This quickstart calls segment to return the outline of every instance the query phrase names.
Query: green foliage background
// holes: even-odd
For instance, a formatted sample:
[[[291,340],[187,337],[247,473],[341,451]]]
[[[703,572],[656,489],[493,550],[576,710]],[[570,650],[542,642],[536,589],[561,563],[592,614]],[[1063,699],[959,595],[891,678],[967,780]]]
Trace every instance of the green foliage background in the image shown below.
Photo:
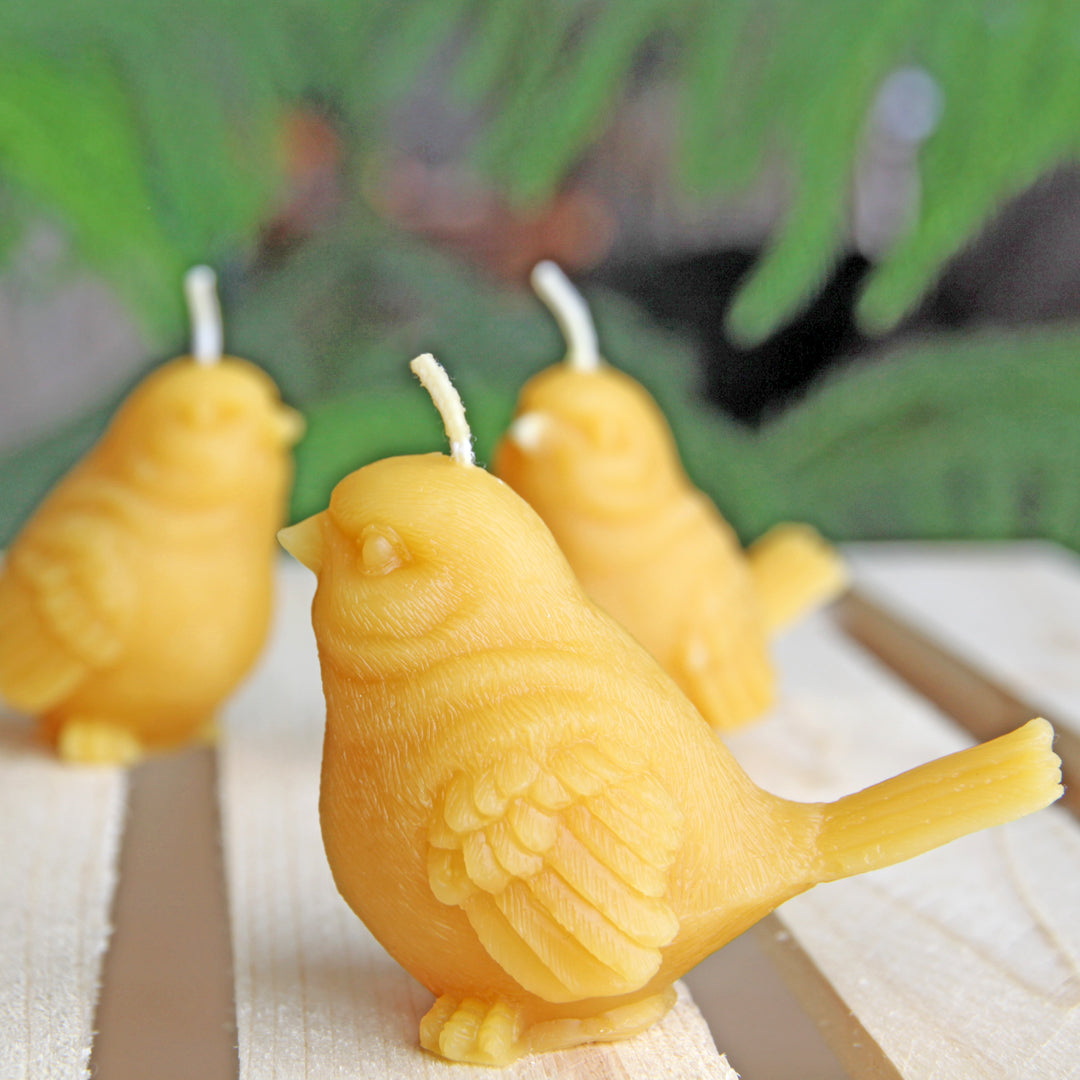
[[[894,327],[1002,201],[1075,152],[1080,134],[1080,7],[1071,0],[489,0],[185,0],[46,0],[0,6],[0,255],[12,251],[26,222],[51,219],[70,237],[73,261],[103,275],[137,315],[160,356],[180,350],[184,325],[178,281],[189,264],[202,260],[234,269],[227,292],[230,349],[263,362],[310,417],[311,432],[300,451],[296,512],[315,508],[342,471],[379,454],[439,445],[436,423],[407,381],[403,362],[421,349],[434,349],[461,381],[484,454],[507,417],[522,379],[562,353],[553,326],[531,299],[506,292],[376,221],[363,203],[357,178],[390,147],[390,118],[436,61],[448,72],[441,93],[476,121],[468,159],[512,202],[526,207],[550,197],[594,141],[647,65],[676,86],[679,132],[674,181],[704,199],[749,188],[778,160],[789,178],[789,211],[730,313],[730,332],[747,342],[761,340],[805,306],[844,250],[853,168],[871,101],[885,74],[902,64],[920,63],[939,81],[946,103],[940,126],[922,149],[920,214],[870,275],[857,310],[866,330]],[[797,408],[751,435],[702,406],[691,353],[612,297],[594,296],[605,352],[656,390],[675,425],[690,470],[748,537],[783,515],[813,520],[835,536],[1049,535],[1080,547],[1075,410],[1080,392],[1074,329],[965,341],[933,340],[832,379]],[[352,201],[336,227],[295,248],[281,264],[248,273],[252,249],[284,190],[279,135],[286,110],[312,100],[334,118],[348,156]],[[96,436],[114,401],[0,463],[0,539],[7,536],[57,474]]]

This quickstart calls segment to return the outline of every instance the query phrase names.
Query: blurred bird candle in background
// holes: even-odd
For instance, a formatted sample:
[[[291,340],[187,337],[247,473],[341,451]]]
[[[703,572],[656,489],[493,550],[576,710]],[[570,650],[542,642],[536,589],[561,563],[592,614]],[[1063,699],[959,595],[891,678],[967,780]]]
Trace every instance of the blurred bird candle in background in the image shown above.
[[[39,717],[42,729],[66,761],[131,764],[148,752],[213,735],[215,710],[252,665],[266,637],[271,612],[276,529],[282,524],[292,473],[290,449],[303,430],[301,416],[282,404],[275,384],[264,372],[246,361],[222,356],[222,329],[212,270],[198,266],[185,281],[193,328],[192,356],[178,358],[152,371],[126,399],[98,444],[61,480],[15,538],[0,576],[0,696],[16,708]]]
[[[792,895],[818,883],[889,865],[970,832],[1039,809],[1062,793],[1050,725],[1037,719],[1001,739],[943,758],[831,804],[797,804],[756,787],[654,658],[586,596],[542,519],[508,486],[474,465],[463,410],[442,369],[427,355],[413,364],[443,412],[454,453],[394,457],[372,463],[338,482],[327,509],[279,534],[284,546],[318,575],[312,611],[327,707],[320,801],[321,824],[328,860],[340,893],[389,952],[437,997],[419,1028],[422,1046],[450,1060],[503,1065],[523,1054],[634,1035],[664,1015],[675,999],[674,980]]]
[[[542,262],[533,269],[532,284],[556,316],[569,345],[566,359],[533,377],[521,391],[515,419],[496,451],[494,471],[535,508],[553,533],[587,592],[650,650],[714,727],[731,730],[764,712],[774,699],[774,674],[767,647],[769,634],[840,591],[846,579],[841,560],[808,526],[779,525],[744,554],[733,531],[705,495],[692,486],[681,465],[669,425],[653,399],[639,383],[601,360],[592,319],[581,297],[554,263]]]

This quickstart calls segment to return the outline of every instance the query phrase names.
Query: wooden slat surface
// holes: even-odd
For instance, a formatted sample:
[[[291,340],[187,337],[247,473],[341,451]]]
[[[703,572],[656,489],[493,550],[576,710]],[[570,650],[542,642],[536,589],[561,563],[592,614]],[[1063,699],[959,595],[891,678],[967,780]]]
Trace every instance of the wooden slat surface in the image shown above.
[[[857,878],[820,887],[782,906],[777,916],[782,929],[850,1009],[856,1024],[845,1032],[842,1015],[832,1027],[834,1049],[857,1075],[903,1076],[904,1080],[1064,1080],[1078,1076],[1080,1047],[1080,830],[1071,817],[1054,807],[1013,824],[970,837],[906,863]],[[782,675],[782,704],[768,720],[731,738],[731,745],[751,774],[768,789],[798,799],[835,798],[964,745],[970,740],[842,634],[824,614],[804,623],[777,644]],[[805,992],[820,995],[820,986],[806,985]],[[864,1031],[875,1045],[862,1046]]]
[[[853,1075],[925,1080],[1064,1080],[1080,1077],[1080,829],[1070,816],[1054,808],[884,871],[820,888],[787,904],[760,931]],[[305,571],[288,567],[277,635],[257,674],[229,706],[220,777],[236,986],[240,1073],[244,1080],[339,1077],[732,1077],[687,996],[667,1021],[637,1040],[526,1060],[503,1072],[446,1065],[417,1049],[417,1022],[431,1000],[375,943],[333,890],[318,831],[317,794],[323,708],[307,609],[313,583]],[[0,717],[0,1077],[85,1078],[127,786],[123,772],[62,767],[36,745],[24,721]],[[1008,687],[1015,697],[1059,722],[1079,716],[1080,577],[1074,559],[1039,544],[1000,550],[860,548],[855,550],[856,585]],[[769,719],[730,740],[741,761],[764,787],[798,799],[833,798],[964,745],[968,738],[840,632],[832,617],[820,615],[785,637],[778,646],[783,702]]]
[[[34,740],[30,724],[0,711],[0,1076],[6,1080],[80,1080],[88,1075],[92,1031],[102,960],[109,936],[109,908],[114,888],[127,780],[124,772],[114,768],[83,769],[62,765]]]
[[[1080,558],[1054,544],[1034,542],[1003,544],[946,543],[853,545],[848,549],[859,590],[964,659],[1021,700],[1080,736]]]
[[[298,566],[283,571],[283,592],[275,637],[258,673],[228,708],[220,762],[223,827],[232,924],[241,1079],[246,1080],[340,1077],[444,1078],[448,1080],[559,1077],[661,1080],[735,1077],[714,1046],[706,1025],[685,990],[672,1014],[646,1034],[618,1043],[525,1058],[506,1071],[447,1064],[418,1049],[418,1021],[433,999],[384,952],[336,893],[326,862],[318,827],[317,800],[323,719],[323,706],[309,612],[314,579]]]

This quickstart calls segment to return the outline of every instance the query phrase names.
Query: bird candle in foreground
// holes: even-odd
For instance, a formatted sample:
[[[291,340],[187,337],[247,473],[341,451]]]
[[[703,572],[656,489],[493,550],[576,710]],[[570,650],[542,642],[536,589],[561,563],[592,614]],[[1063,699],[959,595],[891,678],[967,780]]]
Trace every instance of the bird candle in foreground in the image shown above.
[[[64,760],[129,764],[151,750],[174,747],[194,737],[212,735],[215,709],[252,665],[267,634],[271,609],[275,533],[283,519],[292,470],[289,449],[303,429],[299,415],[282,404],[273,381],[253,364],[221,355],[221,327],[212,271],[200,266],[186,280],[193,325],[193,356],[175,359],[152,372],[127,398],[98,444],[51,492],[13,542],[0,578],[0,695],[15,707],[35,715]]]
[[[994,741],[942,759],[830,804],[798,804],[758,789],[654,658],[586,596],[543,521],[509,487],[473,464],[463,411],[441,368],[424,356],[413,367],[435,391],[455,453],[392,457],[363,467],[336,485],[328,509],[280,533],[281,542],[319,578],[312,610],[327,708],[320,802],[323,839],[338,890],[390,954],[437,996],[419,1029],[422,1046],[449,1059],[501,1066],[522,1054],[629,1036],[651,1025],[672,1006],[676,978],[788,898],[822,882],[891,864],[975,830],[1037,810],[1062,793],[1050,725],[1040,719]]]
[[[768,633],[839,592],[845,582],[843,567],[833,550],[808,526],[779,525],[745,555],[734,533],[705,495],[693,487],[682,468],[668,423],[648,392],[633,379],[600,360],[592,321],[583,300],[553,263],[539,263],[533,274],[534,287],[554,312],[569,342],[567,358],[531,379],[520,394],[516,419],[496,451],[495,472],[531,504],[550,528],[587,592],[650,650],[713,726],[734,729],[765,711],[774,697],[774,674],[768,651]]]

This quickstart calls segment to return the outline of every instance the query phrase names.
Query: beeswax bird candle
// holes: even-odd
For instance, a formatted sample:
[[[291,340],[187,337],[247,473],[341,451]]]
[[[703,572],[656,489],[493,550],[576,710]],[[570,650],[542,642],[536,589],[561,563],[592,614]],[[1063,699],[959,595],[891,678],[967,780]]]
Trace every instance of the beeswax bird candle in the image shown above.
[[[734,533],[705,495],[692,486],[681,466],[669,426],[653,399],[637,381],[600,360],[592,321],[583,300],[553,263],[540,263],[533,272],[534,287],[552,309],[568,340],[567,358],[532,378],[521,391],[516,418],[496,451],[495,472],[531,504],[548,525],[588,593],[652,652],[710,723],[719,729],[735,728],[766,710],[774,696],[774,675],[768,652],[768,632],[839,591],[846,579],[839,559],[811,528],[779,525],[746,558]]]
[[[280,533],[282,543],[319,577],[312,610],[327,710],[320,801],[321,826],[330,867],[342,896],[393,956],[437,996],[419,1029],[422,1046],[451,1060],[502,1065],[525,1053],[632,1035],[661,1017],[674,1001],[674,980],[787,898],[816,884],[898,861],[969,832],[1035,810],[1061,794],[1050,725],[1039,719],[1000,739],[927,765],[832,804],[794,804],[758,789],[654,659],[585,595],[543,521],[509,487],[473,464],[463,412],[440,368],[426,356],[414,362],[426,384],[435,386],[455,452],[381,459],[339,482],[326,510]]]
[[[62,758],[76,762],[131,763],[147,752],[212,735],[215,710],[253,663],[267,632],[271,608],[275,533],[283,519],[292,469],[289,449],[303,429],[299,415],[284,406],[271,379],[254,365],[221,354],[222,331],[212,272],[203,266],[190,272],[186,284],[193,324],[193,355],[173,360],[152,372],[124,402],[100,441],[52,491],[14,540],[0,578],[0,695],[15,707],[35,715]]]

